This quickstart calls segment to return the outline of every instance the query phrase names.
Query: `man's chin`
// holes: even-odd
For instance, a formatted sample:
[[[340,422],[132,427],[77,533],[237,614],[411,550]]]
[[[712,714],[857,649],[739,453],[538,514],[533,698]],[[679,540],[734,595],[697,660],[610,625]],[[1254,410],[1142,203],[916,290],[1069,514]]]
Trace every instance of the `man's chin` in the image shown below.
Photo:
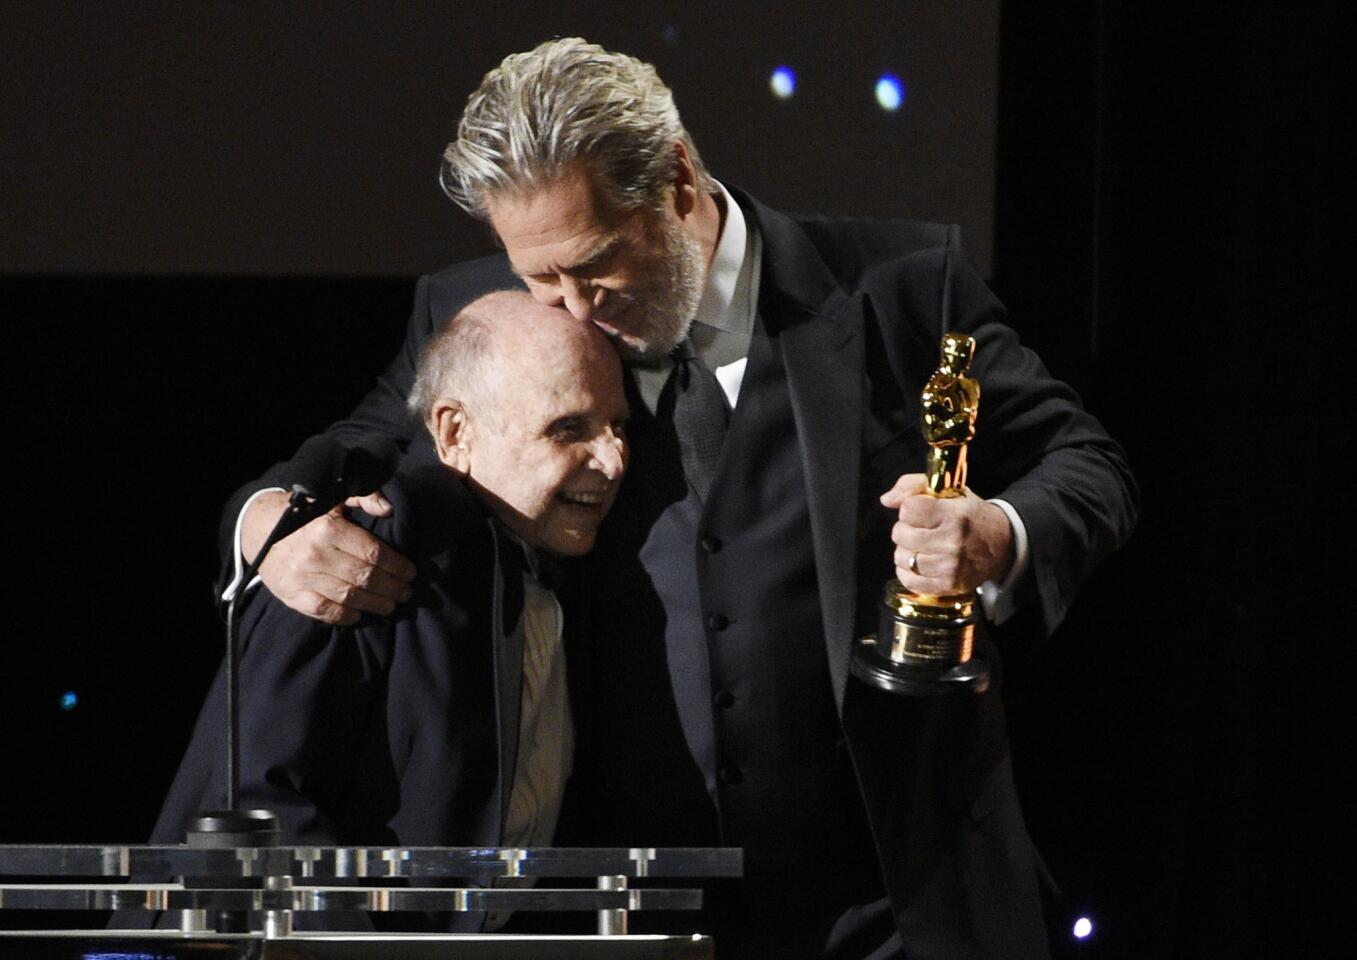
[[[645,339],[633,335],[619,334],[613,341],[622,357],[627,363],[644,367],[662,367],[676,347],[687,337],[692,324],[689,319],[677,333],[661,339],[658,334]]]
[[[557,557],[579,557],[587,554],[592,550],[596,537],[592,534],[568,539],[559,539],[549,544],[544,545],[540,548]]]
[[[575,557],[582,556],[590,552],[595,545],[601,516],[590,518],[575,518],[568,524],[549,532],[536,543],[537,547],[559,557]],[[608,503],[593,510],[606,514],[608,507]]]
[[[667,358],[670,351],[652,345],[632,342],[618,337],[614,342],[617,349],[623,360],[628,364],[641,367],[657,368],[663,365]]]

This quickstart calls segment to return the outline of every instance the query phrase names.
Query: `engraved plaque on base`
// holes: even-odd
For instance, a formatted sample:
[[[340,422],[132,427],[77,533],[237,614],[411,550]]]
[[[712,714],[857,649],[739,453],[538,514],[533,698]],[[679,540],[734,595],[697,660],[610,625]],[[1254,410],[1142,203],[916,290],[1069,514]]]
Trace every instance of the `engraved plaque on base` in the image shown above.
[[[854,651],[852,672],[858,679],[889,692],[917,695],[938,695],[966,690],[978,693],[988,688],[990,674],[985,664],[974,656],[973,648],[976,619],[976,596],[969,594],[927,598],[912,594],[894,579],[886,584],[881,602],[878,633],[860,639]]]

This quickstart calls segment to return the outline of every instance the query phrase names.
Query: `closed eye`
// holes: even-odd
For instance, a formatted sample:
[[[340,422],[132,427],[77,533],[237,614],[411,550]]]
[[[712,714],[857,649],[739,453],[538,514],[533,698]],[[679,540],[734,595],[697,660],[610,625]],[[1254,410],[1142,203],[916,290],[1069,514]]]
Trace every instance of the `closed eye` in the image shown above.
[[[566,268],[563,268],[562,272],[575,277],[589,277],[609,272],[621,248],[621,242],[618,238],[603,249],[595,253],[586,260]]]
[[[546,436],[558,440],[573,440],[583,435],[587,428],[587,421],[585,417],[572,415],[568,415],[557,419],[551,422],[546,429]]]

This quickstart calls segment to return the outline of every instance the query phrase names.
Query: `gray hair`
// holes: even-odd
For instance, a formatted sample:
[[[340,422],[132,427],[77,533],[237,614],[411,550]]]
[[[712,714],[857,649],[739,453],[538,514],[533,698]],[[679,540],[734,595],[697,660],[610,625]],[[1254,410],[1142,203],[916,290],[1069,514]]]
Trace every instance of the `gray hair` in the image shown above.
[[[520,291],[501,291],[478,299],[445,320],[423,348],[417,364],[415,378],[406,404],[410,412],[432,430],[431,415],[435,403],[441,398],[451,398],[476,406],[478,411],[491,416],[495,406],[485,394],[490,384],[486,374],[494,347],[492,333],[493,309],[501,297],[527,297]]]
[[[487,221],[486,197],[507,190],[517,190],[553,181],[577,160],[586,162],[605,198],[621,211],[657,206],[674,175],[675,143],[682,143],[696,172],[698,190],[714,194],[718,188],[706,171],[689,134],[682,125],[670,91],[659,78],[653,66],[628,55],[609,52],[578,37],[551,40],[526,53],[511,54],[485,76],[479,88],[470,97],[458,129],[457,139],[446,148],[439,178],[444,191],[471,215]]]

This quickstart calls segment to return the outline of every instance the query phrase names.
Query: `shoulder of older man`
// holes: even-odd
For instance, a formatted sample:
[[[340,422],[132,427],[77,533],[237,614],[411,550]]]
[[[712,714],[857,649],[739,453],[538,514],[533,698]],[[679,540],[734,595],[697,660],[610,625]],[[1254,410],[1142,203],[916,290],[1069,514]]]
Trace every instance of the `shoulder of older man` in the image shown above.
[[[465,481],[442,464],[407,455],[402,459],[395,475],[382,486],[382,493],[392,505],[391,515],[384,517],[373,517],[359,510],[350,510],[351,518],[412,560],[418,568],[417,585],[452,576],[477,581],[488,576],[494,553],[489,513]]]

